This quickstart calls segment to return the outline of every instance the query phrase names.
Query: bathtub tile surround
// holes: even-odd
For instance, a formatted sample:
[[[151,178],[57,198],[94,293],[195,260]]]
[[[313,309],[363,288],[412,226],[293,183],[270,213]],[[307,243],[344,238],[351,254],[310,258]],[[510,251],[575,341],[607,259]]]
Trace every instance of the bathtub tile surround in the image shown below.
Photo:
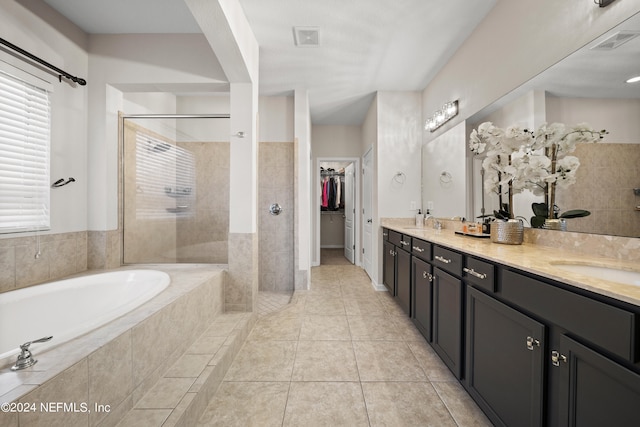
[[[122,258],[122,234],[121,230],[111,230],[107,231],[88,231],[87,265],[87,269],[94,270],[111,269],[120,267]]]
[[[87,232],[74,232],[68,233],[40,235],[40,258],[35,258],[38,246],[36,237],[34,236],[0,239],[0,292],[4,292],[22,288],[47,281],[58,279],[87,270],[87,247],[88,243]]]
[[[59,425],[113,426],[143,398],[196,340],[202,334],[213,324],[223,311],[225,270],[195,265],[157,265],[152,267],[165,271],[171,276],[172,283],[166,290],[142,306],[98,329],[52,349],[36,355],[39,361],[37,365],[22,372],[11,372],[8,366],[0,370],[0,402],[66,401],[95,403],[110,405],[111,411],[107,414],[63,414]],[[50,417],[40,423],[35,415],[18,414],[19,425],[51,426]],[[0,426],[17,426],[14,415],[1,413]],[[225,342],[217,348],[236,349],[240,344]],[[228,334],[242,336],[237,330],[230,328]],[[217,360],[229,363],[221,354]],[[248,330],[245,326],[241,332],[248,336]],[[228,315],[238,323],[241,319]],[[241,314],[250,318],[252,314]],[[188,389],[195,384],[193,380]]]

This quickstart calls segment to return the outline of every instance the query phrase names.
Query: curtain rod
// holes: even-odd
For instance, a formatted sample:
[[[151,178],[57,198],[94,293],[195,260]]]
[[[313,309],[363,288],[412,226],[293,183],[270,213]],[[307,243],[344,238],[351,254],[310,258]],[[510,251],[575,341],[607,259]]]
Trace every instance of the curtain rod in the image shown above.
[[[87,83],[86,80],[72,75],[62,70],[34,55],[5,40],[0,37],[0,43],[10,48],[34,61],[39,63],[55,71],[59,74],[60,82],[63,76],[68,79],[84,87]]]

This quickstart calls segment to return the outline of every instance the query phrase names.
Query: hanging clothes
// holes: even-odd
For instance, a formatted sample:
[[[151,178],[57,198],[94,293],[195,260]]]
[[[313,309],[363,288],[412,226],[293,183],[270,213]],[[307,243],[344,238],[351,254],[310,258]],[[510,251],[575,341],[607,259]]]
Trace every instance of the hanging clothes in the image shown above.
[[[335,179],[336,195],[334,206],[334,207],[337,211],[340,207],[340,203],[342,195],[341,188],[341,182],[340,177],[336,177]]]
[[[321,184],[322,189],[321,194],[321,209],[323,210],[327,210],[329,205],[328,198],[328,189],[329,181],[328,177],[325,177]]]

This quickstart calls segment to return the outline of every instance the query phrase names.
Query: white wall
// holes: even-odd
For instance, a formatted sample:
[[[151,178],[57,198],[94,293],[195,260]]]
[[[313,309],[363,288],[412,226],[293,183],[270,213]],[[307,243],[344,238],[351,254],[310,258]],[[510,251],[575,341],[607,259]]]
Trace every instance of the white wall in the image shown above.
[[[422,153],[423,183],[423,205],[426,209],[428,201],[433,203],[433,208],[429,213],[437,217],[445,217],[466,216],[467,172],[466,161],[467,153],[465,141],[466,135],[466,123],[461,123],[450,130],[424,145]],[[442,176],[442,173],[448,173],[448,176]]]
[[[570,126],[586,122],[597,130],[605,129],[609,132],[602,141],[616,143],[640,143],[640,99],[600,99],[578,98],[563,98],[547,96],[546,100],[547,122],[560,122]]]
[[[266,97],[264,96],[259,98],[259,123],[258,140],[261,142],[290,142],[294,141],[294,98],[291,96],[272,96]]]
[[[311,214],[313,206],[311,192],[311,160],[312,156],[311,145],[311,125],[308,92],[302,89],[296,89],[294,93],[294,142],[296,186],[295,191],[297,227],[294,232],[295,240],[295,289],[307,289],[310,283],[311,263]]]
[[[75,177],[76,182],[63,187],[51,190],[51,230],[47,233],[60,233],[87,230],[87,188],[88,182],[87,161],[87,118],[88,86],[73,86],[64,78],[61,84],[56,73],[42,71],[11,55],[1,52],[0,60],[7,61],[29,73],[36,75],[50,81],[53,89],[50,99],[52,115],[51,127],[51,182],[61,178]],[[41,6],[42,10],[50,15],[56,24],[70,28],[68,34],[63,34],[33,13],[14,1],[1,1],[0,6],[0,37],[60,68],[76,76],[86,79],[90,86],[93,82],[89,73],[86,39],[81,32],[71,30],[72,24],[45,5]],[[26,233],[1,235],[2,238],[24,236]],[[68,39],[69,34],[76,36]]]

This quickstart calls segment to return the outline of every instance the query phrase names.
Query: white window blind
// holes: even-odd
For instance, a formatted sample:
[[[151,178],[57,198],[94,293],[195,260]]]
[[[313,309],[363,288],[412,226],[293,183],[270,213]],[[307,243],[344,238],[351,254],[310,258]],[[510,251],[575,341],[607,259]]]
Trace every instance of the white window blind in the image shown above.
[[[49,93],[45,90],[0,71],[0,233],[48,229],[50,225],[49,169],[50,157],[50,110]]]

